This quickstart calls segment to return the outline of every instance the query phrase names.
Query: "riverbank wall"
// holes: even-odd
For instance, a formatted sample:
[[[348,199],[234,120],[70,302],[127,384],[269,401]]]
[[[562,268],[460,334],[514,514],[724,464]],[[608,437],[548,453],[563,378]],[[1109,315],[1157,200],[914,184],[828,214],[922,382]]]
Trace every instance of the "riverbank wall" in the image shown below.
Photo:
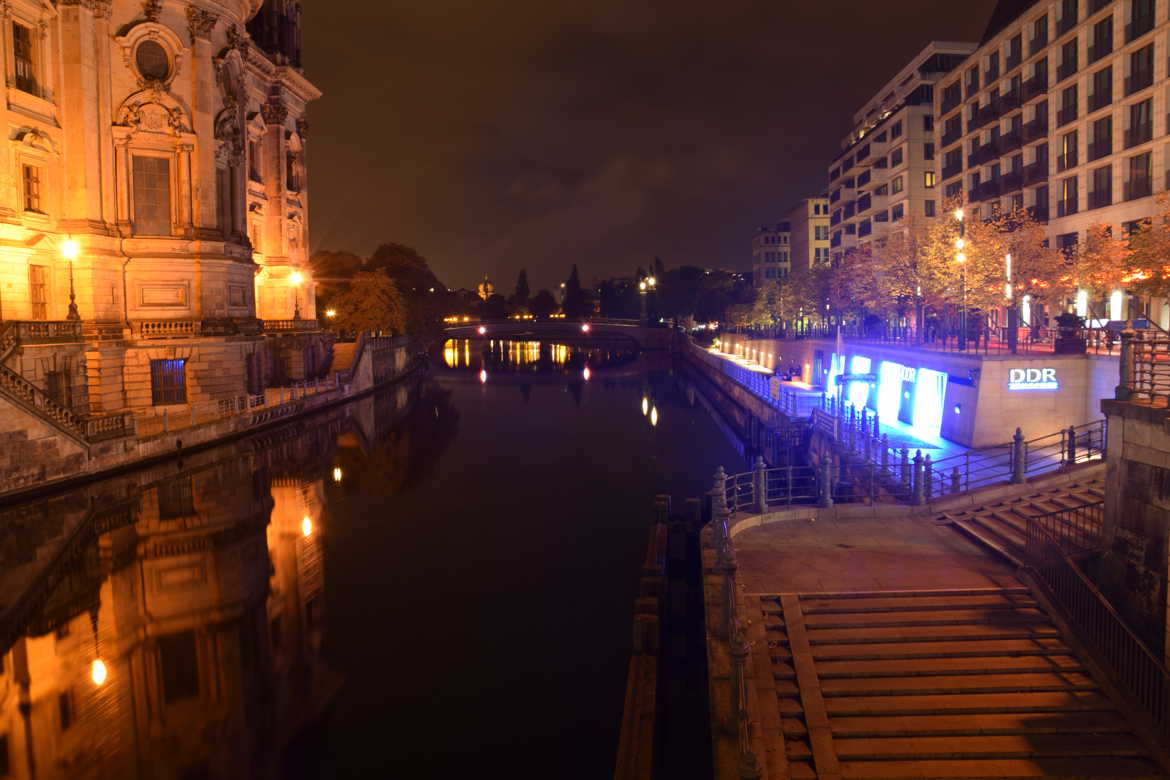
[[[82,483],[221,443],[361,397],[410,374],[421,367],[417,342],[410,337],[372,338],[363,336],[355,343],[350,366],[333,368],[324,378],[267,389],[262,393],[170,408],[133,417],[110,438],[75,436],[34,416],[4,397],[0,397],[0,501],[16,500]]]

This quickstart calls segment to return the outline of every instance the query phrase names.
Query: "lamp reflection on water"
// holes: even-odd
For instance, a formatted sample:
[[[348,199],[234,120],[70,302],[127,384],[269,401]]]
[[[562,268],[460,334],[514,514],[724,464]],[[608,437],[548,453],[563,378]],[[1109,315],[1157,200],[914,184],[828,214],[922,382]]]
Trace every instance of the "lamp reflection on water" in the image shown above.
[[[91,667],[91,679],[96,686],[102,686],[108,677],[108,669],[104,661],[100,658],[93,661]]]
[[[307,515],[302,518],[301,528],[302,536],[306,538],[310,537],[314,531],[312,519]]]
[[[646,416],[649,412],[649,399],[644,396],[641,403],[641,407],[643,415]]]
[[[339,483],[342,481],[343,475],[342,469],[339,467],[334,467],[332,470],[332,478],[335,483]]]
[[[657,425],[659,417],[658,412],[656,407],[652,407],[650,411],[650,423],[652,427]]]

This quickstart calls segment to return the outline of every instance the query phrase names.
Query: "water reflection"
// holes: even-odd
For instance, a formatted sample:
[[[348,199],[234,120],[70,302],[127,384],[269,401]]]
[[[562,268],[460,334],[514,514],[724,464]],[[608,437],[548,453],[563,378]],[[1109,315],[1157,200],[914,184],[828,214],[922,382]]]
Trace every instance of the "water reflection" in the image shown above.
[[[640,355],[632,342],[624,341],[590,340],[572,344],[546,342],[534,340],[480,339],[450,339],[442,347],[442,366],[447,369],[477,371],[482,382],[500,374],[541,374],[556,373],[575,374],[587,382],[596,371],[632,365],[638,361]]]
[[[283,757],[294,735],[319,718],[340,687],[343,677],[322,659],[325,609],[322,540],[329,532],[326,490],[396,491],[425,479],[459,423],[444,390],[405,384],[303,423],[294,423],[244,441],[51,498],[0,510],[0,776],[18,778],[231,778],[283,776],[289,768]]]

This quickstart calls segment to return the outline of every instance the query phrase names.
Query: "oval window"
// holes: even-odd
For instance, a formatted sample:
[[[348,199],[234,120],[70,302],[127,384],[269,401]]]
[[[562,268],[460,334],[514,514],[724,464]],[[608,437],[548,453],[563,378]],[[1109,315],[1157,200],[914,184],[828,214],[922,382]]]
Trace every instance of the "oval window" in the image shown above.
[[[136,50],[136,64],[141,75],[146,78],[161,81],[165,80],[169,76],[170,68],[169,58],[165,49],[155,41],[148,40],[139,44]]]

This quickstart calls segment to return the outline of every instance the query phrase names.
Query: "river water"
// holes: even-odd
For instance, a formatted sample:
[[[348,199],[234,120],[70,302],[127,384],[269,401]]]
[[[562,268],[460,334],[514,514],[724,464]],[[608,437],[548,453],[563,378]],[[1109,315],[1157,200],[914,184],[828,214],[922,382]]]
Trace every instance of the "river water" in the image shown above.
[[[599,778],[612,774],[624,696],[634,602],[655,493],[671,493],[676,506],[708,489],[715,466],[745,468],[733,444],[702,406],[692,403],[665,355],[641,355],[618,343],[470,342],[448,342],[431,371],[353,403],[236,442],[71,491],[0,510],[0,776],[81,778],[456,777],[471,772],[511,777]]]

